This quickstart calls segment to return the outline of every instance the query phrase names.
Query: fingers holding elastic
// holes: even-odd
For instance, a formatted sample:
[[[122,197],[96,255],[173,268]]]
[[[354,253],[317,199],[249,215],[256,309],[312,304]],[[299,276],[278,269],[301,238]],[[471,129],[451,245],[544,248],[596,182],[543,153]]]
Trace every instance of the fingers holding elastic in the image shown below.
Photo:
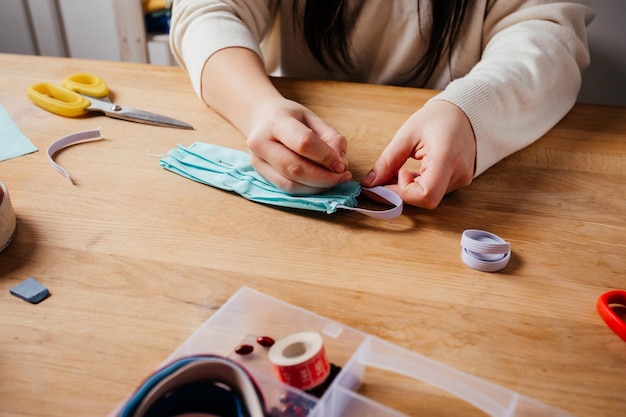
[[[348,144],[346,138],[335,130],[334,128],[330,126],[322,119],[313,113],[308,113],[305,117],[305,123],[317,134],[320,139],[336,152],[339,157],[344,163],[347,169],[348,165],[347,156],[347,152]],[[328,164],[321,163],[321,165],[326,166]]]
[[[363,178],[361,182],[363,186],[370,187],[383,184],[387,184],[391,179],[395,177],[398,172],[408,159],[414,157],[415,150],[413,141],[406,140],[399,136],[400,131],[386,147],[376,161],[368,174]]]
[[[290,194],[310,194],[319,193],[351,179],[352,175],[350,171],[344,171],[340,173],[334,173],[292,152],[277,142],[269,142],[264,148],[272,158],[271,162],[251,151],[251,163],[259,174],[282,190]]]
[[[430,209],[437,207],[447,193],[460,189],[470,184],[472,179],[471,175],[471,171],[459,169],[450,159],[441,158],[440,160],[435,160],[429,156],[425,156],[419,173],[411,172],[405,169],[401,169],[398,173],[398,179],[395,190],[406,203],[412,205]],[[461,174],[466,171],[466,175]]]
[[[256,171],[264,178],[286,193],[295,195],[298,194],[314,194],[319,193],[321,189],[309,186],[292,181],[281,175],[275,170],[265,161],[256,157],[252,156],[251,161]]]
[[[315,123],[310,127],[294,118],[290,118],[283,121],[275,130],[275,136],[278,140],[295,153],[327,169],[336,173],[341,173],[347,170],[347,165],[345,161],[345,150],[347,146],[345,143],[345,139],[320,120]],[[337,146],[337,150],[328,143],[317,133],[323,127],[321,132],[328,137],[332,137],[332,144]],[[307,118],[308,123],[316,118],[310,115]]]
[[[413,173],[407,170],[401,169],[398,173],[398,182],[395,188],[396,193],[408,204],[429,209],[433,209],[437,207],[446,193],[449,179],[449,174],[443,173],[437,173],[432,169],[425,170],[420,174]]]

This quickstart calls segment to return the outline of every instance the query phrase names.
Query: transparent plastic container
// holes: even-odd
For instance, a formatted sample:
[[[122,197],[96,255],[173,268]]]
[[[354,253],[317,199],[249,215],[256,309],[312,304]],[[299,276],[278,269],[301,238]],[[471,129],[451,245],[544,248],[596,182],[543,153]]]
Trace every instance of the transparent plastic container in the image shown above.
[[[439,363],[428,358],[300,308],[268,296],[244,286],[236,293],[201,326],[167,359],[166,364],[187,355],[214,354],[234,360],[249,371],[261,389],[269,410],[285,408],[285,398],[295,399],[306,411],[297,416],[318,417],[398,417],[408,416],[359,392],[368,372],[376,370],[401,377],[404,384],[418,381],[457,400],[466,407],[472,407],[483,412],[476,415],[500,417],[574,417],[569,414],[512,391]],[[317,331],[322,335],[328,361],[341,369],[321,397],[317,397],[280,382],[268,358],[268,350],[257,344],[256,339],[260,336],[269,336],[276,340],[300,331]],[[238,355],[234,349],[243,344],[254,345],[254,353],[247,355]],[[410,397],[405,400],[410,403],[425,400]]]

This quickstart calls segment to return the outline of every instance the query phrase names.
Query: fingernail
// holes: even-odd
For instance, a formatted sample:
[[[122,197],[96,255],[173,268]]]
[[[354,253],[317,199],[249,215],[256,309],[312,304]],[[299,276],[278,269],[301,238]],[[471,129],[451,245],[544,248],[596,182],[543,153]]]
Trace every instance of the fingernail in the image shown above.
[[[366,183],[370,183],[374,181],[376,177],[376,173],[372,170],[363,178],[363,182]]]

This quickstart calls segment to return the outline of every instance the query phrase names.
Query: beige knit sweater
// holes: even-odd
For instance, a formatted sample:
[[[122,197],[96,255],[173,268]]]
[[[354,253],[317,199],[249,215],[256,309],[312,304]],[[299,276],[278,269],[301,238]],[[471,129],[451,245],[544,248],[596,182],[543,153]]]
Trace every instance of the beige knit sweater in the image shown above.
[[[574,106],[581,82],[581,71],[590,63],[585,29],[594,16],[590,0],[475,0],[466,17],[466,24],[450,60],[442,61],[428,84],[415,86],[442,90],[434,99],[447,100],[461,108],[469,117],[477,139],[476,176],[500,160],[537,140],[558,122]],[[292,14],[292,0],[174,0],[170,38],[173,54],[188,72],[195,91],[200,95],[201,72],[205,62],[218,50],[235,46],[249,48],[263,57],[269,70],[274,52],[278,52],[280,73],[285,76],[314,79],[333,79],[392,85],[405,84],[402,74],[413,68],[424,52],[429,32],[428,19],[429,8],[423,5],[418,9],[416,0],[353,0],[362,6],[351,40],[352,51],[360,70],[358,75],[349,77],[327,71],[317,63],[310,53],[300,34],[294,33]],[[280,29],[273,42],[268,35],[274,26]]]

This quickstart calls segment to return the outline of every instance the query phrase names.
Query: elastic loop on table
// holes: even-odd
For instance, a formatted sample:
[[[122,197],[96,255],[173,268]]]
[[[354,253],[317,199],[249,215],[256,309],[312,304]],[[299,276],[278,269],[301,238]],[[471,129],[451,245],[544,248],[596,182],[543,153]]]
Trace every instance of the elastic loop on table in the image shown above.
[[[622,340],[626,341],[626,322],[620,318],[611,305],[617,305],[626,306],[626,291],[620,290],[614,290],[602,294],[598,299],[596,303],[596,309],[601,317],[611,330],[613,330]]]

